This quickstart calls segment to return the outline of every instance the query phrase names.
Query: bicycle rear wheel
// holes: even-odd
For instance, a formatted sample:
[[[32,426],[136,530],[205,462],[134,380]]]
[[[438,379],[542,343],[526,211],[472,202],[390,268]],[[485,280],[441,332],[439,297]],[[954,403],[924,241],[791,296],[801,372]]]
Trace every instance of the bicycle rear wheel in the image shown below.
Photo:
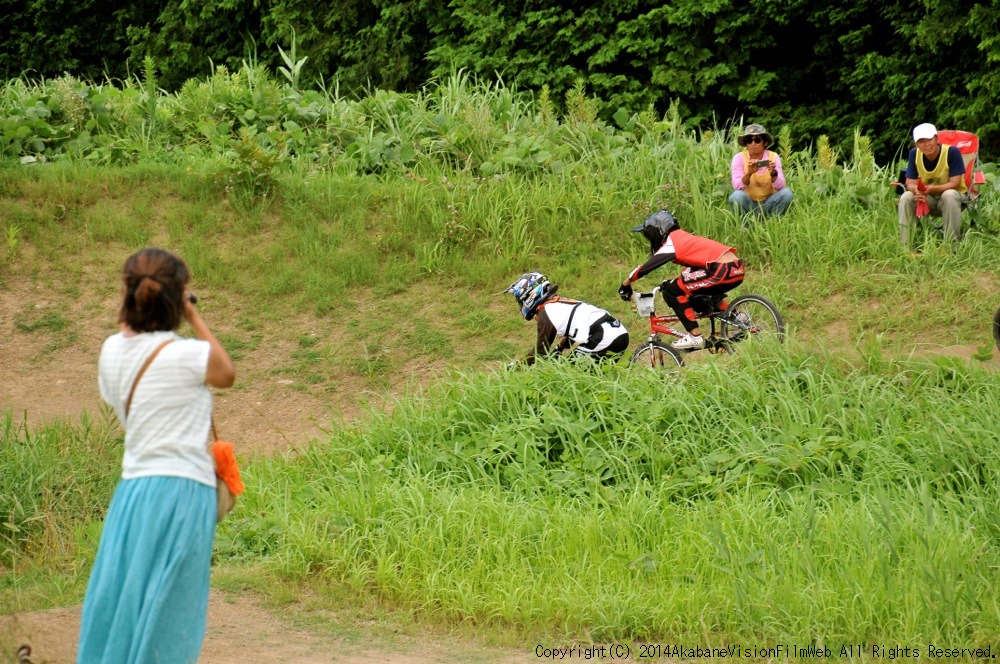
[[[729,304],[724,315],[719,317],[721,322],[721,335],[729,347],[731,353],[733,344],[750,339],[761,341],[770,341],[783,342],[785,330],[783,320],[775,305],[765,297],[754,294],[747,294],[736,298]]]
[[[1000,350],[1000,307],[993,316],[993,336],[997,346]]]
[[[669,345],[658,341],[646,342],[634,352],[630,360],[630,369],[652,369],[668,371],[675,371],[681,368],[684,362],[680,354]]]

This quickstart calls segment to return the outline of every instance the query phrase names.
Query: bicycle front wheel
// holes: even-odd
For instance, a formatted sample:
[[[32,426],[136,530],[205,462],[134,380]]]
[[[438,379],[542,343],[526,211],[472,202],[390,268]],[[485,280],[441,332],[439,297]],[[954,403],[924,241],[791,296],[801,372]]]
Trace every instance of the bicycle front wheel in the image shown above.
[[[630,368],[640,368],[670,371],[675,371],[682,367],[684,362],[680,354],[669,345],[658,341],[645,343],[635,351],[630,360]]]
[[[994,316],[993,321],[993,336],[997,346],[1000,350],[1000,309],[999,307]]]
[[[721,323],[721,334],[732,352],[732,344],[749,339],[783,342],[785,330],[783,320],[775,305],[765,297],[754,294],[748,294],[736,298],[729,304],[724,315],[720,317]]]

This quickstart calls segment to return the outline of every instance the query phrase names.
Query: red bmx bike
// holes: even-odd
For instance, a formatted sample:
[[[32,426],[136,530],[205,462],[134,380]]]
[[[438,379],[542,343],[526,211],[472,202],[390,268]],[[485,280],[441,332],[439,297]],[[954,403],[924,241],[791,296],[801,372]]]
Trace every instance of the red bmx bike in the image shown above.
[[[690,298],[690,304],[701,324],[706,350],[710,353],[732,353],[735,345],[750,340],[783,342],[784,336],[784,323],[775,305],[764,296],[753,294],[747,294],[734,298],[725,309],[719,309],[726,296],[695,295]],[[657,316],[655,310],[655,295],[661,291],[659,286],[649,293],[633,293],[632,300],[639,316],[649,318],[650,332],[647,340],[634,351],[629,366],[674,370],[684,365],[684,355],[697,350],[679,350],[661,339],[661,334],[679,338],[685,334],[683,327],[677,328],[671,326],[681,320],[675,315]]]

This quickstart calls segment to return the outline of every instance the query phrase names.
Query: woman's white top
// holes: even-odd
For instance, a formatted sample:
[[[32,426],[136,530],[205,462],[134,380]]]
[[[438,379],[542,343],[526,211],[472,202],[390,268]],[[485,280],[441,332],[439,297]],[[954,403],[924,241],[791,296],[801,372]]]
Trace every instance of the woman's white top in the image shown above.
[[[125,451],[122,463],[122,479],[152,476],[173,476],[187,478],[214,487],[216,483],[213,461],[207,447],[212,411],[212,396],[206,382],[210,345],[208,341],[182,338],[170,330],[129,336],[119,333],[106,339],[100,353],[98,382],[101,396],[115,411],[125,430]],[[167,339],[175,340],[164,347],[149,366],[136,387],[127,419],[125,413],[126,401],[139,370],[154,350]]]

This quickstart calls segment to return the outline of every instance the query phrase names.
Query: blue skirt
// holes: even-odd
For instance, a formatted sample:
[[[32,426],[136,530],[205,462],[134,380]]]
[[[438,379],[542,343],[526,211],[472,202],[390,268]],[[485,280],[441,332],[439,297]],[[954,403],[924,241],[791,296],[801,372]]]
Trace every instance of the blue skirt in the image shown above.
[[[205,632],[211,557],[216,521],[216,492],[214,488],[185,478],[156,476],[121,481],[116,488],[103,529],[96,558],[89,581],[82,612],[78,664],[184,664],[197,662]]]

